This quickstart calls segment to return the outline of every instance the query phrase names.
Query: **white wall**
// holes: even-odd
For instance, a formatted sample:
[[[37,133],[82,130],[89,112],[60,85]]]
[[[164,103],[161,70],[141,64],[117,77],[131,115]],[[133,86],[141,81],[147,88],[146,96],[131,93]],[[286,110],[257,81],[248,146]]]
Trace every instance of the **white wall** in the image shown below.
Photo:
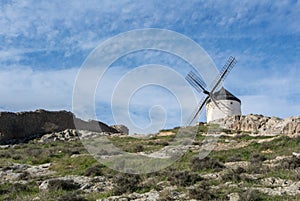
[[[216,102],[221,109],[221,111],[211,100],[206,106],[206,112],[207,122],[211,122],[211,121],[219,119],[224,118],[227,116],[236,115],[241,115],[241,105],[238,101],[230,100],[216,100]]]

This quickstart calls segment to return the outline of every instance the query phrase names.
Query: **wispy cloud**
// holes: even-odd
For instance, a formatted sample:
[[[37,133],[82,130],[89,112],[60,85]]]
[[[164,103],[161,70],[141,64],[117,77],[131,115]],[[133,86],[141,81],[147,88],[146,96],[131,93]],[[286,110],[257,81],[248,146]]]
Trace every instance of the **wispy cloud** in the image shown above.
[[[3,96],[0,101],[1,108],[4,110],[15,111],[30,110],[34,110],[39,108],[52,109],[66,109],[71,110],[72,96],[72,92],[75,79],[77,71],[77,69],[56,70],[40,71],[35,71],[29,68],[23,67],[25,68],[15,67],[17,68],[1,70],[0,73],[0,90]]]
[[[201,45],[209,54],[219,68],[223,65],[229,55],[237,56],[238,61],[237,66],[229,76],[225,83],[229,90],[241,98],[244,113],[260,113],[282,117],[299,114],[299,82],[300,70],[299,66],[300,46],[300,25],[297,20],[300,16],[300,2],[295,0],[287,1],[226,1],[218,2],[199,0],[166,2],[157,0],[151,1],[143,0],[132,3],[131,1],[88,0],[83,3],[79,1],[66,2],[60,1],[49,2],[45,1],[2,1],[0,6],[0,92],[3,96],[0,102],[2,108],[15,111],[40,108],[57,109],[70,109],[72,98],[72,92],[77,71],[91,50],[105,40],[117,34],[134,29],[149,28],[164,28],[179,32],[191,38]],[[180,65],[186,67],[184,62],[166,55],[161,55],[145,51],[133,55],[129,55],[118,60],[115,64],[114,72],[109,73],[104,85],[111,86],[112,82],[117,83],[125,73],[138,66],[153,63],[171,66],[180,71]],[[109,95],[114,89],[107,86],[102,92],[97,95],[97,101],[102,104],[97,106],[100,118],[112,123],[111,114],[107,108],[110,102]],[[146,120],[142,124],[149,122],[148,113],[151,104],[157,104],[150,101],[142,107],[138,104],[148,101],[144,98],[152,94],[145,93],[139,97],[135,96],[136,112],[132,114],[134,119],[140,119],[147,108]],[[175,108],[175,104],[169,104],[171,112]],[[160,100],[165,104],[170,98]],[[162,115],[161,111],[157,110],[156,116]],[[119,102],[120,107],[125,103]]]

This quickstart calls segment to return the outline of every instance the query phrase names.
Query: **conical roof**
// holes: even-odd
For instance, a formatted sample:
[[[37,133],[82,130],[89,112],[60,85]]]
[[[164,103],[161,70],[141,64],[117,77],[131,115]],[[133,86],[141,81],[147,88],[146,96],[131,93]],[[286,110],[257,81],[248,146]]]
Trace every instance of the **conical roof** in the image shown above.
[[[230,100],[239,101],[237,102],[241,103],[240,99],[239,99],[227,90],[222,86],[220,90],[214,93],[213,94],[213,98],[216,100]],[[207,101],[210,102],[210,101],[211,100]]]

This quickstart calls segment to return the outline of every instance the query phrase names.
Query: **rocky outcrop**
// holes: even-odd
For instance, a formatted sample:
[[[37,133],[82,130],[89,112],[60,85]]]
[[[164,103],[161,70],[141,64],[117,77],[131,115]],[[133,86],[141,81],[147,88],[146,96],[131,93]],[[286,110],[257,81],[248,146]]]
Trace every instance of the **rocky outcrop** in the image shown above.
[[[36,138],[48,133],[57,132],[63,131],[67,129],[76,129],[94,131],[99,132],[103,132],[118,133],[119,131],[101,122],[95,121],[84,121],[80,119],[75,117],[73,113],[65,111],[55,111],[38,110],[31,112],[21,112],[17,113],[7,112],[0,112],[0,144],[12,143],[16,143],[25,141]]]
[[[112,125],[111,127],[115,129],[120,133],[129,134],[129,130],[128,127],[127,127],[124,125]]]
[[[89,177],[83,176],[69,175],[69,176],[54,178],[45,180],[40,184],[39,189],[43,191],[51,191],[59,189],[66,190],[80,190],[86,193],[96,192],[102,192],[106,190],[110,190],[113,188],[113,184],[104,177],[103,176]]]
[[[213,122],[219,124],[224,127],[231,130],[237,130],[254,133],[265,134],[285,134],[289,135],[300,134],[300,117],[290,117],[283,119],[282,119],[275,117],[267,117],[262,115],[258,115],[250,114],[251,115],[242,116],[238,115],[226,117],[227,118],[217,120]]]

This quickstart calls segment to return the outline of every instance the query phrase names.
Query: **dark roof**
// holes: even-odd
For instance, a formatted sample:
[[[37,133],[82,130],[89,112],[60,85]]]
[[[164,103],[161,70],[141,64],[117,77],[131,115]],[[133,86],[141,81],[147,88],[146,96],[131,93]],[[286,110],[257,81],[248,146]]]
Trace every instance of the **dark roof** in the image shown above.
[[[214,99],[217,100],[230,100],[239,101],[237,102],[241,103],[240,99],[239,99],[235,96],[232,94],[227,90],[226,90],[223,86],[220,90],[214,93],[213,94]],[[210,102],[210,101],[211,100],[207,101]]]

